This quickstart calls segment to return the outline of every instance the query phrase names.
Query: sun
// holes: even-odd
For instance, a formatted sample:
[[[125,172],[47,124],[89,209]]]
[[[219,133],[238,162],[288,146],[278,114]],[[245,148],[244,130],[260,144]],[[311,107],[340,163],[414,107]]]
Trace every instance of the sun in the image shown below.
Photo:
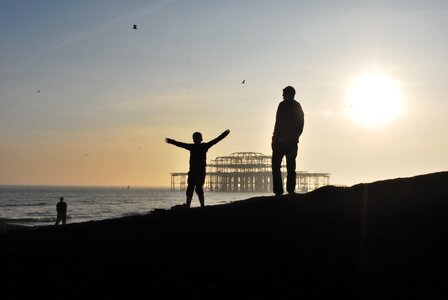
[[[367,126],[372,127],[386,124],[400,116],[402,109],[402,98],[400,94],[399,85],[397,81],[383,74],[378,74],[373,73],[369,74],[364,74],[357,77],[352,81],[348,91],[347,100],[348,101],[347,112],[349,116]]]

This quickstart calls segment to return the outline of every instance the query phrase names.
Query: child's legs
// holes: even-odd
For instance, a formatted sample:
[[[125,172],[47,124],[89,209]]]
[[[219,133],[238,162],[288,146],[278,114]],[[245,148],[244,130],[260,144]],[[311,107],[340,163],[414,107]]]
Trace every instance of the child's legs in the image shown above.
[[[202,208],[204,205],[204,196],[203,187],[205,180],[205,174],[203,173],[199,173],[189,172],[188,180],[187,191],[186,193],[187,197],[186,203],[187,207],[190,207],[193,194],[194,190],[198,196],[201,206]]]
[[[191,203],[194,190],[194,185],[188,185],[186,195],[186,206],[189,207],[190,207]]]
[[[194,176],[192,176],[189,174],[187,182],[186,199],[186,206],[189,207],[190,207],[195,187],[195,181]]]
[[[204,207],[205,204],[203,187],[205,180],[205,174],[200,174],[197,179],[196,185],[196,189],[195,190],[200,202],[201,207]]]
[[[203,187],[201,185],[197,185],[195,190],[197,195],[198,195],[199,200],[201,207],[204,207],[204,196]]]

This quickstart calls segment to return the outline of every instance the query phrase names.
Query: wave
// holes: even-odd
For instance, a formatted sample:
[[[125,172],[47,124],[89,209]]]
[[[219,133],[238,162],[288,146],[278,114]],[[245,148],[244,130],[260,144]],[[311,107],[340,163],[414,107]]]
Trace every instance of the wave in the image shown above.
[[[12,224],[21,223],[19,224],[36,223],[46,223],[55,222],[57,218],[53,217],[25,217],[23,218],[0,218],[0,223]],[[69,216],[66,217],[69,218]]]
[[[0,207],[26,207],[41,206],[48,205],[48,203],[42,202],[38,202],[40,203],[25,204],[21,203],[11,204],[4,204],[0,205]]]
[[[142,215],[142,213],[133,212],[129,212],[127,213],[121,214],[121,217],[129,217]]]

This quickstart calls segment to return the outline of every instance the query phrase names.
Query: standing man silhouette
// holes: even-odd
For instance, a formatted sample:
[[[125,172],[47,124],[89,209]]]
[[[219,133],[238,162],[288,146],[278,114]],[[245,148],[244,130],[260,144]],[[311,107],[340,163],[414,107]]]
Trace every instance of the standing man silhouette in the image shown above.
[[[61,220],[63,225],[67,224],[66,223],[66,221],[67,205],[65,201],[64,203],[64,198],[62,197],[60,197],[60,202],[57,203],[56,207],[57,213],[57,217],[55,225],[59,225],[59,224]]]
[[[281,171],[281,163],[284,156],[286,156],[287,176],[287,192],[293,194],[295,190],[296,180],[296,159],[297,155],[299,138],[303,131],[304,123],[304,114],[300,103],[295,100],[295,88],[288,86],[283,89],[283,101],[279,104],[276,115],[276,120],[272,140],[272,164],[273,186],[273,191],[278,197],[284,193]]]
[[[228,129],[216,138],[206,143],[202,143],[202,134],[198,132],[193,133],[193,138],[194,144],[190,144],[176,141],[173,139],[167,138],[165,139],[166,143],[172,144],[190,151],[189,168],[186,195],[186,206],[190,207],[193,194],[195,190],[199,199],[201,207],[205,207],[203,187],[205,181],[206,169],[206,153],[211,147],[223,139],[231,132]]]

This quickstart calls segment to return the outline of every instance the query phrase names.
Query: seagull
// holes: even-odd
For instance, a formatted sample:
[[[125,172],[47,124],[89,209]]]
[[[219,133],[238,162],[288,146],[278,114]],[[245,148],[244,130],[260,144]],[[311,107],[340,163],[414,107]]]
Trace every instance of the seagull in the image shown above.
[[[135,30],[137,30],[137,25],[135,23],[133,26],[134,31]]]
[[[241,83],[241,84],[245,84],[245,80],[244,79]]]

